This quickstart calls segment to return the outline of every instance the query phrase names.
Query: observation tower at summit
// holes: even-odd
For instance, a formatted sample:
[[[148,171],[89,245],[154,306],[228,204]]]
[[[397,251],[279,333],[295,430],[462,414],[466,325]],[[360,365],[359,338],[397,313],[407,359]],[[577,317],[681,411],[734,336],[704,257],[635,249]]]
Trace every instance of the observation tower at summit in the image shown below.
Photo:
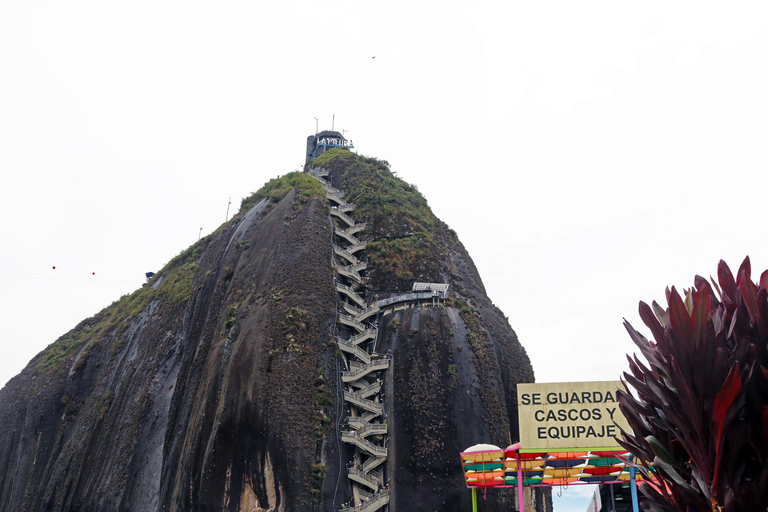
[[[335,147],[354,148],[351,140],[348,140],[339,132],[331,130],[325,130],[307,137],[306,159],[305,164],[322,154],[327,150]]]

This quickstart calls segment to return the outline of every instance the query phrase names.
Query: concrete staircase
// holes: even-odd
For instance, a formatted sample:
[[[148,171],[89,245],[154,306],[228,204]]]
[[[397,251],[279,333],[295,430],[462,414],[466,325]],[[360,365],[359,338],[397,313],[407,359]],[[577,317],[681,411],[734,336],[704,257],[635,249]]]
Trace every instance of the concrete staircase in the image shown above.
[[[341,375],[344,385],[343,398],[351,413],[347,420],[352,430],[341,432],[341,440],[354,449],[353,464],[348,468],[347,475],[352,491],[353,507],[343,510],[374,511],[387,507],[390,499],[388,491],[383,491],[388,480],[384,463],[387,459],[387,426],[385,422],[385,407],[381,396],[385,375],[378,373],[387,371],[391,365],[391,357],[373,352],[379,331],[370,322],[381,310],[377,303],[368,304],[364,297],[366,263],[360,259],[368,243],[356,236],[368,226],[363,222],[357,222],[348,214],[355,210],[355,206],[345,200],[346,192],[337,188],[324,178],[330,174],[322,168],[312,168],[307,172],[320,182],[331,205],[330,214],[334,222],[334,233],[336,240],[334,248],[336,279],[335,286],[341,311],[337,315],[338,324],[348,327],[352,334],[349,338],[337,336],[336,343],[345,359],[346,370]]]

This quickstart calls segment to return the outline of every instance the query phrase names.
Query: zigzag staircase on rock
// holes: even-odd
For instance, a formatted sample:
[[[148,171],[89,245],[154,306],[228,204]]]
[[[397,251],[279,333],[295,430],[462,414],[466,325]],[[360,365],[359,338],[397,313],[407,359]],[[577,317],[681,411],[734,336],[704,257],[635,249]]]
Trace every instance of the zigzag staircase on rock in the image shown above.
[[[387,428],[382,397],[383,372],[389,368],[391,360],[388,356],[374,353],[378,331],[371,321],[379,310],[378,305],[370,307],[358,292],[362,292],[367,265],[356,256],[366,248],[366,243],[354,235],[366,229],[366,223],[356,223],[348,213],[354,211],[354,205],[346,202],[344,192],[334,187],[323,178],[328,172],[320,169],[310,169],[309,174],[320,181],[331,204],[331,217],[343,226],[334,225],[334,232],[338,243],[334,244],[336,279],[336,288],[342,310],[348,314],[340,313],[338,317],[341,324],[350,328],[351,334],[348,339],[336,338],[337,344],[344,357],[344,364],[347,370],[342,372],[342,380],[345,387],[343,396],[351,414],[345,420],[350,430],[343,432],[341,436],[342,441],[354,447],[354,457],[347,469],[347,475],[351,485],[354,505],[346,510],[373,512],[387,506],[389,502],[389,492],[386,488],[386,449]],[[382,470],[375,471],[380,465]]]
[[[447,297],[447,284],[414,283],[414,292],[367,303],[362,293],[366,282],[362,273],[369,267],[355,254],[365,251],[367,243],[354,235],[366,229],[366,223],[358,223],[347,213],[355,210],[355,205],[345,201],[345,192],[334,187],[324,178],[329,172],[321,168],[309,168],[308,173],[322,184],[327,197],[331,203],[331,218],[346,226],[341,227],[334,222],[334,232],[337,242],[333,246],[336,289],[340,310],[337,315],[338,323],[348,328],[349,338],[336,336],[336,343],[342,354],[346,370],[341,372],[341,379],[345,387],[343,396],[351,414],[344,420],[349,429],[341,433],[341,440],[354,448],[354,458],[347,467],[347,475],[352,489],[353,503],[351,507],[343,508],[344,512],[371,512],[387,507],[390,501],[389,478],[386,468],[388,431],[382,391],[386,374],[391,367],[392,361],[389,355],[374,352],[377,345],[378,330],[374,320],[379,313],[386,314],[414,305],[441,305],[440,299]]]

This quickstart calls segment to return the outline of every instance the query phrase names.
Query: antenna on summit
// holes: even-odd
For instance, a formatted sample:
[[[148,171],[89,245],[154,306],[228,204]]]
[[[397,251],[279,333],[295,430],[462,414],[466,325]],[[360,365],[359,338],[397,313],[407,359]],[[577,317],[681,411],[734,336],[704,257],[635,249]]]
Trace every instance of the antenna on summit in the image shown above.
[[[316,128],[315,135],[317,135],[318,131],[318,122],[319,124],[318,118],[314,117],[314,118],[316,122]]]
[[[333,114],[332,127],[332,131],[334,130],[335,122],[335,114]]]

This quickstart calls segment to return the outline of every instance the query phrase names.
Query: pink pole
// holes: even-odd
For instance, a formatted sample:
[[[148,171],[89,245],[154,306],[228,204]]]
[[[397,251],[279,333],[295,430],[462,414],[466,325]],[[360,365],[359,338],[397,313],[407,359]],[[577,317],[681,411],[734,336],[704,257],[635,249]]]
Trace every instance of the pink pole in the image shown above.
[[[519,449],[516,452],[517,467],[518,485],[518,508],[519,512],[524,512],[523,484],[524,474],[523,476],[523,471]]]

